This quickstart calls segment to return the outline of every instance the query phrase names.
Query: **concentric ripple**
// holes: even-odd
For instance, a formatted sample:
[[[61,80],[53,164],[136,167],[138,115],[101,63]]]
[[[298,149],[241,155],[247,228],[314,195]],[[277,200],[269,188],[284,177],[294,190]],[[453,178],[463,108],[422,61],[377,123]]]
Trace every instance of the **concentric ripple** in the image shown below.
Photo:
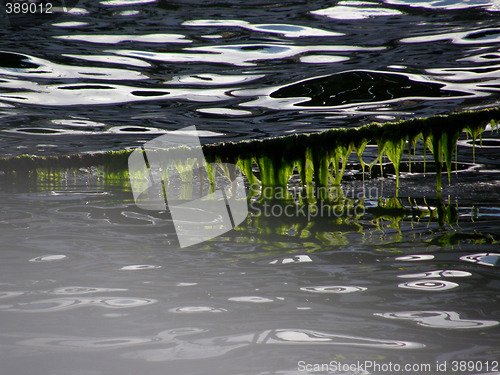
[[[227,310],[223,308],[217,308],[209,306],[186,306],[182,307],[179,307],[167,310],[170,312],[177,313],[216,313],[227,312]]]
[[[499,267],[500,265],[500,253],[476,253],[478,254],[473,254],[460,257],[460,261],[461,260],[468,262],[491,267]]]
[[[85,306],[94,306],[115,309],[138,307],[149,305],[158,302],[154,299],[142,298],[112,297],[102,297],[86,298],[63,298],[39,300],[26,303],[20,303],[15,307],[10,307],[3,310],[6,311],[12,311],[36,313],[53,312],[64,311],[82,307]]]
[[[441,280],[434,280],[424,279],[426,280],[421,280],[403,283],[398,285],[399,288],[418,290],[427,291],[442,291],[451,289],[455,288],[459,286],[459,284],[453,282]]]
[[[472,329],[492,327],[500,324],[500,322],[493,320],[477,320],[461,319],[459,313],[452,311],[436,311],[409,311],[389,313],[376,313],[373,315],[391,319],[397,319],[414,321],[419,325],[426,327],[433,328],[458,329]]]
[[[429,271],[421,273],[398,275],[399,278],[421,278],[419,279],[427,278],[450,277],[468,277],[473,275],[470,272],[458,270],[436,270],[434,271]]]
[[[366,287],[356,286],[313,286],[309,287],[303,287],[299,290],[315,293],[323,293],[342,294],[346,294],[350,293],[366,291],[367,289]]]

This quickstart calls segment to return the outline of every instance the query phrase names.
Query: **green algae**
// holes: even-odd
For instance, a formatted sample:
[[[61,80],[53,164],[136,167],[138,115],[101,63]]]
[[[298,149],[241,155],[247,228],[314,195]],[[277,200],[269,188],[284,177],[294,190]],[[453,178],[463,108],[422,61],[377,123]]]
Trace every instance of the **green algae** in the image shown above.
[[[322,188],[326,186],[340,184],[350,155],[355,150],[364,173],[365,167],[371,168],[376,161],[369,164],[363,161],[362,154],[367,144],[377,144],[379,154],[378,161],[382,167],[382,160],[385,155],[394,167],[397,189],[399,188],[399,174],[400,164],[406,147],[415,151],[418,142],[424,144],[424,172],[425,170],[425,152],[428,148],[434,157],[437,192],[442,191],[441,175],[445,167],[450,181],[453,167],[453,157],[455,152],[455,166],[457,162],[456,147],[458,138],[464,130],[477,138],[484,130],[487,124],[497,123],[495,119],[500,118],[500,108],[494,108],[480,111],[469,111],[449,115],[380,124],[370,124],[355,128],[328,130],[320,133],[293,135],[254,141],[204,146],[204,152],[208,159],[216,155],[238,160],[240,154],[247,155],[244,160],[249,160],[248,155],[254,157],[262,186],[286,187],[293,170],[297,169],[302,184],[306,187]],[[411,151],[408,151],[409,168],[411,168]],[[248,176],[249,165],[242,171]],[[319,195],[320,199],[326,197]]]
[[[371,168],[376,161],[368,164],[363,161],[362,154],[368,144],[377,144],[379,153],[378,160],[382,169],[382,159],[386,156],[394,167],[397,191],[399,187],[400,164],[406,147],[415,149],[418,142],[422,142],[424,149],[424,172],[425,170],[425,152],[428,148],[434,156],[436,187],[439,194],[442,186],[441,179],[444,164],[450,182],[454,153],[457,163],[456,146],[458,138],[464,131],[473,138],[473,154],[475,159],[475,143],[488,125],[497,129],[500,116],[500,107],[482,110],[472,111],[380,124],[375,123],[353,128],[328,130],[319,133],[297,134],[259,140],[220,143],[203,146],[203,152],[208,163],[231,163],[239,166],[251,185],[259,184],[263,187],[276,187],[285,188],[296,170],[302,184],[310,194],[316,189],[323,191],[326,186],[340,185],[353,149],[357,155],[364,173],[365,167]],[[0,160],[0,170],[7,174],[40,173],[44,175],[52,174],[52,171],[85,168],[101,165],[105,176],[128,170],[128,158],[132,151],[124,150],[101,153],[42,157],[30,155],[17,156]],[[192,171],[198,160],[182,160],[184,149],[176,155],[175,149],[169,154],[176,160],[175,165],[183,182],[188,183],[193,179]],[[326,194],[322,193],[315,198],[327,200]],[[411,151],[408,151],[409,167],[411,168]],[[126,178],[124,173],[119,179]]]

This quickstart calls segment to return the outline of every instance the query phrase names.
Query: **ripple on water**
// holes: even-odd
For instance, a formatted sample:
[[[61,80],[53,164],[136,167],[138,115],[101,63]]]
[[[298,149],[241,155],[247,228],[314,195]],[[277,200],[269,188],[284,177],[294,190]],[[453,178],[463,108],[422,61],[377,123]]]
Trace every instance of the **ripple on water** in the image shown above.
[[[340,1],[337,5],[329,8],[312,11],[311,14],[321,16],[325,16],[329,18],[340,20],[361,20],[375,17],[402,16],[404,13],[398,10],[394,9],[380,7],[378,3],[359,1]]]
[[[404,38],[399,41],[402,43],[425,43],[450,40],[453,44],[464,45],[477,45],[498,43],[500,40],[500,28],[487,28],[477,30],[469,31],[446,33],[431,35],[420,36]]]
[[[153,3],[157,2],[157,0],[102,0],[101,2],[100,0],[100,4],[107,6],[122,6],[137,5]]]
[[[192,41],[188,39],[183,35],[177,34],[157,34],[135,35],[121,35],[113,34],[109,35],[101,34],[85,34],[81,35],[70,35],[54,36],[54,38],[59,39],[73,41],[82,41],[91,43],[110,44],[117,44],[123,42],[132,42],[155,43],[192,43]]]
[[[272,344],[286,343],[289,344],[295,343],[296,344],[320,344],[378,348],[397,349],[412,349],[423,348],[425,345],[418,343],[401,341],[383,340],[363,337],[329,333],[317,331],[297,329],[278,329],[271,332],[269,339],[265,343]]]
[[[442,291],[451,289],[455,288],[459,286],[459,284],[453,282],[441,280],[435,280],[423,279],[425,280],[420,280],[403,283],[398,285],[399,288],[418,290],[427,291]]]
[[[46,348],[55,348],[59,349],[77,348],[94,349],[98,350],[119,348],[143,344],[153,343],[155,339],[149,338],[125,337],[93,338],[89,338],[71,337],[69,338],[36,338],[18,341],[18,345],[30,346]]]
[[[384,0],[384,2],[388,4],[401,5],[406,5],[412,7],[420,7],[434,10],[439,9],[452,10],[473,8],[482,7],[488,11],[500,11],[499,5],[496,1],[490,0],[475,0],[471,1],[457,0],[448,0],[444,1],[428,0]]]
[[[191,20],[183,23],[183,25],[200,27],[239,27],[258,32],[279,34],[284,36],[293,38],[296,37],[332,37],[341,36],[345,34],[334,32],[306,26],[285,24],[252,24],[252,23],[240,20]]]
[[[391,319],[398,319],[415,321],[419,325],[426,327],[434,328],[457,329],[471,329],[491,327],[500,324],[500,322],[493,320],[477,320],[461,319],[458,313],[453,311],[405,311],[403,312],[374,313],[375,316]]]
[[[86,22],[82,22],[72,21],[74,22],[68,21],[70,22],[64,22],[52,23],[52,26],[57,27],[61,27],[65,28],[87,26],[90,24]]]
[[[116,64],[128,65],[142,68],[146,68],[151,66],[151,64],[143,60],[133,58],[116,56],[111,54],[107,55],[89,55],[67,54],[62,54],[62,56],[82,60],[97,62]]]
[[[66,106],[79,105],[113,104],[146,101],[180,99],[197,102],[216,102],[229,99],[228,89],[215,89],[211,88],[203,89],[166,89],[160,88],[150,89],[114,84],[37,84],[27,81],[15,80],[16,87],[22,87],[31,91],[27,92],[23,91],[3,93],[0,94],[0,99],[10,102],[21,103],[28,103],[42,105]],[[123,81],[124,78],[115,80],[117,82]],[[0,87],[5,86],[0,81]]]
[[[228,108],[200,108],[195,111],[202,113],[213,115],[228,116],[247,116],[252,115],[252,112],[247,110],[236,109]]]
[[[3,310],[9,311],[24,312],[52,312],[63,311],[78,308],[85,306],[95,306],[115,309],[138,307],[149,305],[158,302],[154,299],[142,298],[114,297],[101,297],[89,298],[85,297],[83,298],[63,298],[39,300],[27,303],[20,303],[15,307],[8,308]]]
[[[255,66],[254,62],[289,58],[301,54],[320,51],[323,52],[343,52],[366,51],[377,51],[385,49],[385,47],[366,47],[339,45],[312,45],[302,46],[290,44],[254,43],[256,44],[243,44],[204,46],[184,48],[185,53],[179,52],[174,53],[166,52],[146,52],[138,50],[114,50],[110,52],[123,56],[173,63],[176,62],[197,62],[227,64],[239,66]]]
[[[357,292],[366,291],[367,289],[366,287],[356,286],[313,286],[311,287],[301,287],[300,290],[309,292],[318,293],[344,294]]]
[[[500,267],[500,253],[488,253],[484,252],[486,253],[480,253],[463,256],[459,258],[460,260],[481,265],[492,267]]]
[[[177,286],[184,287],[195,286],[199,284],[195,282],[179,282],[175,285]]]
[[[274,300],[273,299],[257,296],[239,296],[237,297],[232,297],[228,298],[229,301],[240,302],[259,303],[265,303],[274,302]]]
[[[132,70],[98,67],[75,66],[58,64],[50,61],[25,54],[14,53],[7,51],[0,51],[0,73],[5,77],[21,77],[28,78],[28,81],[2,79],[0,82],[0,87],[13,88],[35,89],[38,84],[31,80],[38,78],[63,79],[73,79],[86,80],[90,79],[109,80],[119,81],[124,80],[142,80],[148,77],[139,72]]]
[[[434,259],[434,255],[429,254],[419,255],[421,254],[416,254],[414,255],[410,255],[406,256],[396,257],[395,260],[400,261],[417,261],[430,260]]]
[[[334,63],[347,61],[351,58],[343,56],[327,55],[308,55],[306,56],[302,56],[300,57],[300,61],[304,63],[310,63],[314,64],[315,63],[321,64],[322,63]]]
[[[113,288],[104,288],[90,287],[72,286],[67,287],[63,287],[54,289],[49,293],[60,295],[69,295],[86,294],[104,292],[109,292],[126,291],[129,289]]]
[[[186,306],[182,307],[178,307],[167,310],[170,312],[177,313],[216,313],[227,312],[227,310],[223,308],[217,308],[209,306]]]
[[[37,257],[29,260],[31,262],[50,262],[63,260],[67,259],[67,256],[66,255],[58,254],[54,254],[52,255],[46,255]]]
[[[175,76],[166,81],[169,85],[173,84],[188,85],[213,86],[216,85],[229,85],[240,84],[249,82],[265,77],[265,75],[259,74],[244,74],[238,75],[201,73],[199,74],[191,75]]]
[[[129,265],[127,266],[123,266],[120,270],[132,271],[141,270],[145,270],[158,269],[162,267],[163,266],[155,265]]]
[[[313,262],[313,261],[310,256],[306,255],[296,255],[296,256],[277,259],[270,261],[269,264],[276,265],[281,265],[295,263],[306,263]]]
[[[51,123],[62,126],[80,129],[81,128],[87,129],[88,128],[103,128],[107,126],[106,124],[89,120],[87,119],[80,119],[76,118],[74,119],[55,119],[51,120]]]
[[[419,279],[427,278],[450,277],[468,277],[473,275],[470,272],[457,270],[436,270],[434,271],[429,271],[421,273],[398,275],[399,278],[421,278]]]
[[[0,299],[4,299],[17,297],[23,295],[27,293],[28,292],[22,291],[1,291],[0,294]]]
[[[204,334],[201,338],[196,335],[205,332],[205,330],[194,328],[186,328],[163,331],[158,334],[160,340],[157,344],[168,343],[167,347],[136,351],[124,354],[126,358],[142,359],[148,361],[167,361],[177,359],[196,359],[211,358],[221,356],[233,350],[248,346],[263,345],[321,345],[344,346],[385,349],[416,349],[425,348],[424,344],[413,342],[394,340],[384,340],[366,337],[345,335],[318,331],[299,329],[273,329],[263,331],[208,337]]]

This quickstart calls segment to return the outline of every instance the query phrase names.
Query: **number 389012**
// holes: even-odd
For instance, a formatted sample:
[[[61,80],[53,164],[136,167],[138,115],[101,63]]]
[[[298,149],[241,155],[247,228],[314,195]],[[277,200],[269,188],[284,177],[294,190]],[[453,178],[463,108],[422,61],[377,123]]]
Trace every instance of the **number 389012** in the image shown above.
[[[51,14],[53,7],[51,3],[45,3],[23,2],[6,2],[5,5],[5,9],[7,14],[36,14],[34,13],[43,14]]]

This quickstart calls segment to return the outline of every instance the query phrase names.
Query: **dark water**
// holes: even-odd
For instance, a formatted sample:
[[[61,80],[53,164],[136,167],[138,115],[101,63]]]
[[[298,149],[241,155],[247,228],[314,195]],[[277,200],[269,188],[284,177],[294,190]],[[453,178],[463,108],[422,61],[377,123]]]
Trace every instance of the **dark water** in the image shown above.
[[[356,125],[374,120],[381,121],[450,112],[454,110],[490,106],[498,101],[500,65],[498,3],[491,1],[365,2],[292,1],[235,1],[83,1],[51,20],[33,17],[15,22],[3,16],[0,41],[0,113],[2,117],[2,146],[5,153],[60,153],[134,147],[140,140],[149,139],[164,131],[191,125],[217,134],[207,134],[205,142],[223,139],[241,139]]]
[[[488,128],[473,152],[472,140],[462,136],[458,148],[458,173],[453,173],[440,201],[436,199],[434,175],[423,172],[423,154],[417,149],[411,174],[404,164],[398,201],[394,199],[395,180],[387,165],[385,179],[374,175],[363,182],[354,161],[349,165],[342,188],[346,197],[368,196],[362,201],[366,211],[359,217],[250,217],[240,227],[206,243],[180,250],[168,212],[143,211],[134,204],[127,180],[106,181],[98,170],[82,170],[50,180],[13,181],[0,174],[0,374],[235,374],[248,375],[351,374],[500,374],[499,297],[500,185],[498,132]],[[68,3],[67,12],[45,19],[0,17],[0,145],[3,156],[26,153],[57,154],[132,148],[167,131],[196,124],[204,143],[313,131],[497,105],[500,87],[500,4],[495,1],[388,1],[384,2],[280,1],[112,1]],[[367,147],[366,160],[376,157],[376,147]]]

